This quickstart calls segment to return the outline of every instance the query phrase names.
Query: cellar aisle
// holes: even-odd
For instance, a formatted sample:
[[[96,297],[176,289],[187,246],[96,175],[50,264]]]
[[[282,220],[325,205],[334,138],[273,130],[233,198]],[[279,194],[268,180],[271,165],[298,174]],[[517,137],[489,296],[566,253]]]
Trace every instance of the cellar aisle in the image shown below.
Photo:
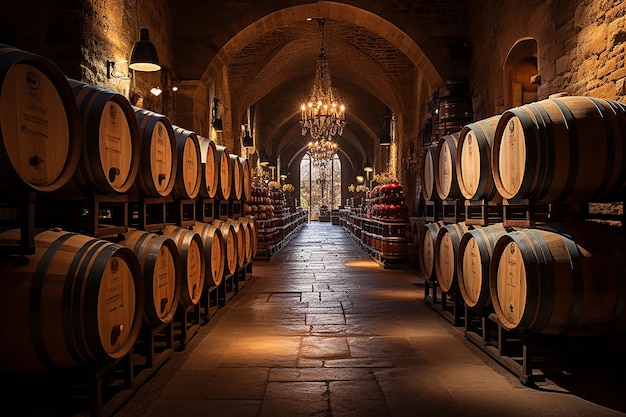
[[[519,379],[490,359],[464,337],[463,328],[454,327],[423,301],[423,282],[412,269],[383,269],[356,246],[341,226],[315,222],[306,225],[292,241],[270,261],[256,261],[253,265],[253,276],[242,290],[201,329],[184,351],[178,352],[116,413],[116,417],[185,417],[370,416],[483,416],[487,415],[526,416],[623,416],[626,408],[624,385],[588,383],[570,384],[569,390],[551,381],[540,382],[533,388],[522,385]]]

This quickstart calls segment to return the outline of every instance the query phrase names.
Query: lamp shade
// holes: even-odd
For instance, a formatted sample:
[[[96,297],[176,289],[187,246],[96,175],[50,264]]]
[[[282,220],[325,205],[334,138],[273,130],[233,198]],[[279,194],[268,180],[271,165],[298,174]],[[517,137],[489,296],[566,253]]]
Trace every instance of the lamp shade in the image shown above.
[[[247,147],[253,147],[254,145],[254,140],[252,136],[250,134],[249,130],[246,129],[244,132],[244,135],[242,139],[242,146]]]
[[[212,123],[213,126],[217,132],[223,132],[223,122],[222,118],[218,117],[214,119]]]
[[[129,64],[129,68],[137,71],[152,72],[157,71],[161,69],[157,52],[155,46],[150,41],[148,28],[142,27],[140,30],[140,40],[134,44],[131,53]]]
[[[373,170],[373,168],[370,163],[368,159],[366,159],[366,161],[364,165],[363,170],[366,172],[372,172]]]

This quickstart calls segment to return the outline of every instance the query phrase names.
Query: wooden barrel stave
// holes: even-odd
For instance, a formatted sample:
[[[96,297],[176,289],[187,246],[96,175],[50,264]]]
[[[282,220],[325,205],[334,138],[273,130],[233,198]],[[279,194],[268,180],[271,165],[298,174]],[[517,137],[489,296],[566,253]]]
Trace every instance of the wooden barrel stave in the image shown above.
[[[450,199],[462,198],[457,178],[456,159],[459,133],[453,133],[444,136],[439,140],[435,154],[434,165],[434,184],[439,198],[443,200]]]
[[[435,256],[436,258],[435,252],[437,235],[443,224],[442,220],[437,222],[429,223],[424,224],[421,234],[421,241],[420,262],[422,266],[422,269],[426,275],[427,279],[436,279]]]

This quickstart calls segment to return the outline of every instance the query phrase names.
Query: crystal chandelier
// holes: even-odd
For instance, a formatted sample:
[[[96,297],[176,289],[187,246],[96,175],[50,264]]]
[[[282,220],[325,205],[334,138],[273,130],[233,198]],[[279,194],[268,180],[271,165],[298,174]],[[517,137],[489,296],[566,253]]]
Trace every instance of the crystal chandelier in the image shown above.
[[[306,137],[307,131],[315,142],[320,140],[331,141],[333,136],[342,134],[345,123],[345,106],[338,101],[334,95],[331,85],[331,79],[329,69],[329,64],[325,54],[324,43],[324,30],[325,18],[318,18],[318,22],[322,35],[321,50],[317,59],[315,79],[308,103],[301,105],[301,118],[300,122],[302,129],[302,135]]]
[[[338,143],[324,139],[309,142],[309,153],[314,161],[321,161],[328,160],[332,159],[337,151]]]

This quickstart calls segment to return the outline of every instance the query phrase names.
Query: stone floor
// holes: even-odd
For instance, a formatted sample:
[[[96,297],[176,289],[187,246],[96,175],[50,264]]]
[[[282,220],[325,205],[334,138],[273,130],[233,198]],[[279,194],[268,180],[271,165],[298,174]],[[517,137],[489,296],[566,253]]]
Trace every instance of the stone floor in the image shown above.
[[[253,276],[242,290],[205,325],[182,353],[177,351],[114,417],[200,417],[215,416],[242,417],[313,416],[353,417],[412,416],[529,416],[624,416],[626,411],[625,386],[623,380],[599,383],[597,377],[562,384],[550,379],[528,387],[467,340],[462,328],[452,326],[424,301],[423,282],[413,268],[383,269],[353,243],[341,226],[315,222],[305,226],[299,234],[270,261],[254,261]]]

